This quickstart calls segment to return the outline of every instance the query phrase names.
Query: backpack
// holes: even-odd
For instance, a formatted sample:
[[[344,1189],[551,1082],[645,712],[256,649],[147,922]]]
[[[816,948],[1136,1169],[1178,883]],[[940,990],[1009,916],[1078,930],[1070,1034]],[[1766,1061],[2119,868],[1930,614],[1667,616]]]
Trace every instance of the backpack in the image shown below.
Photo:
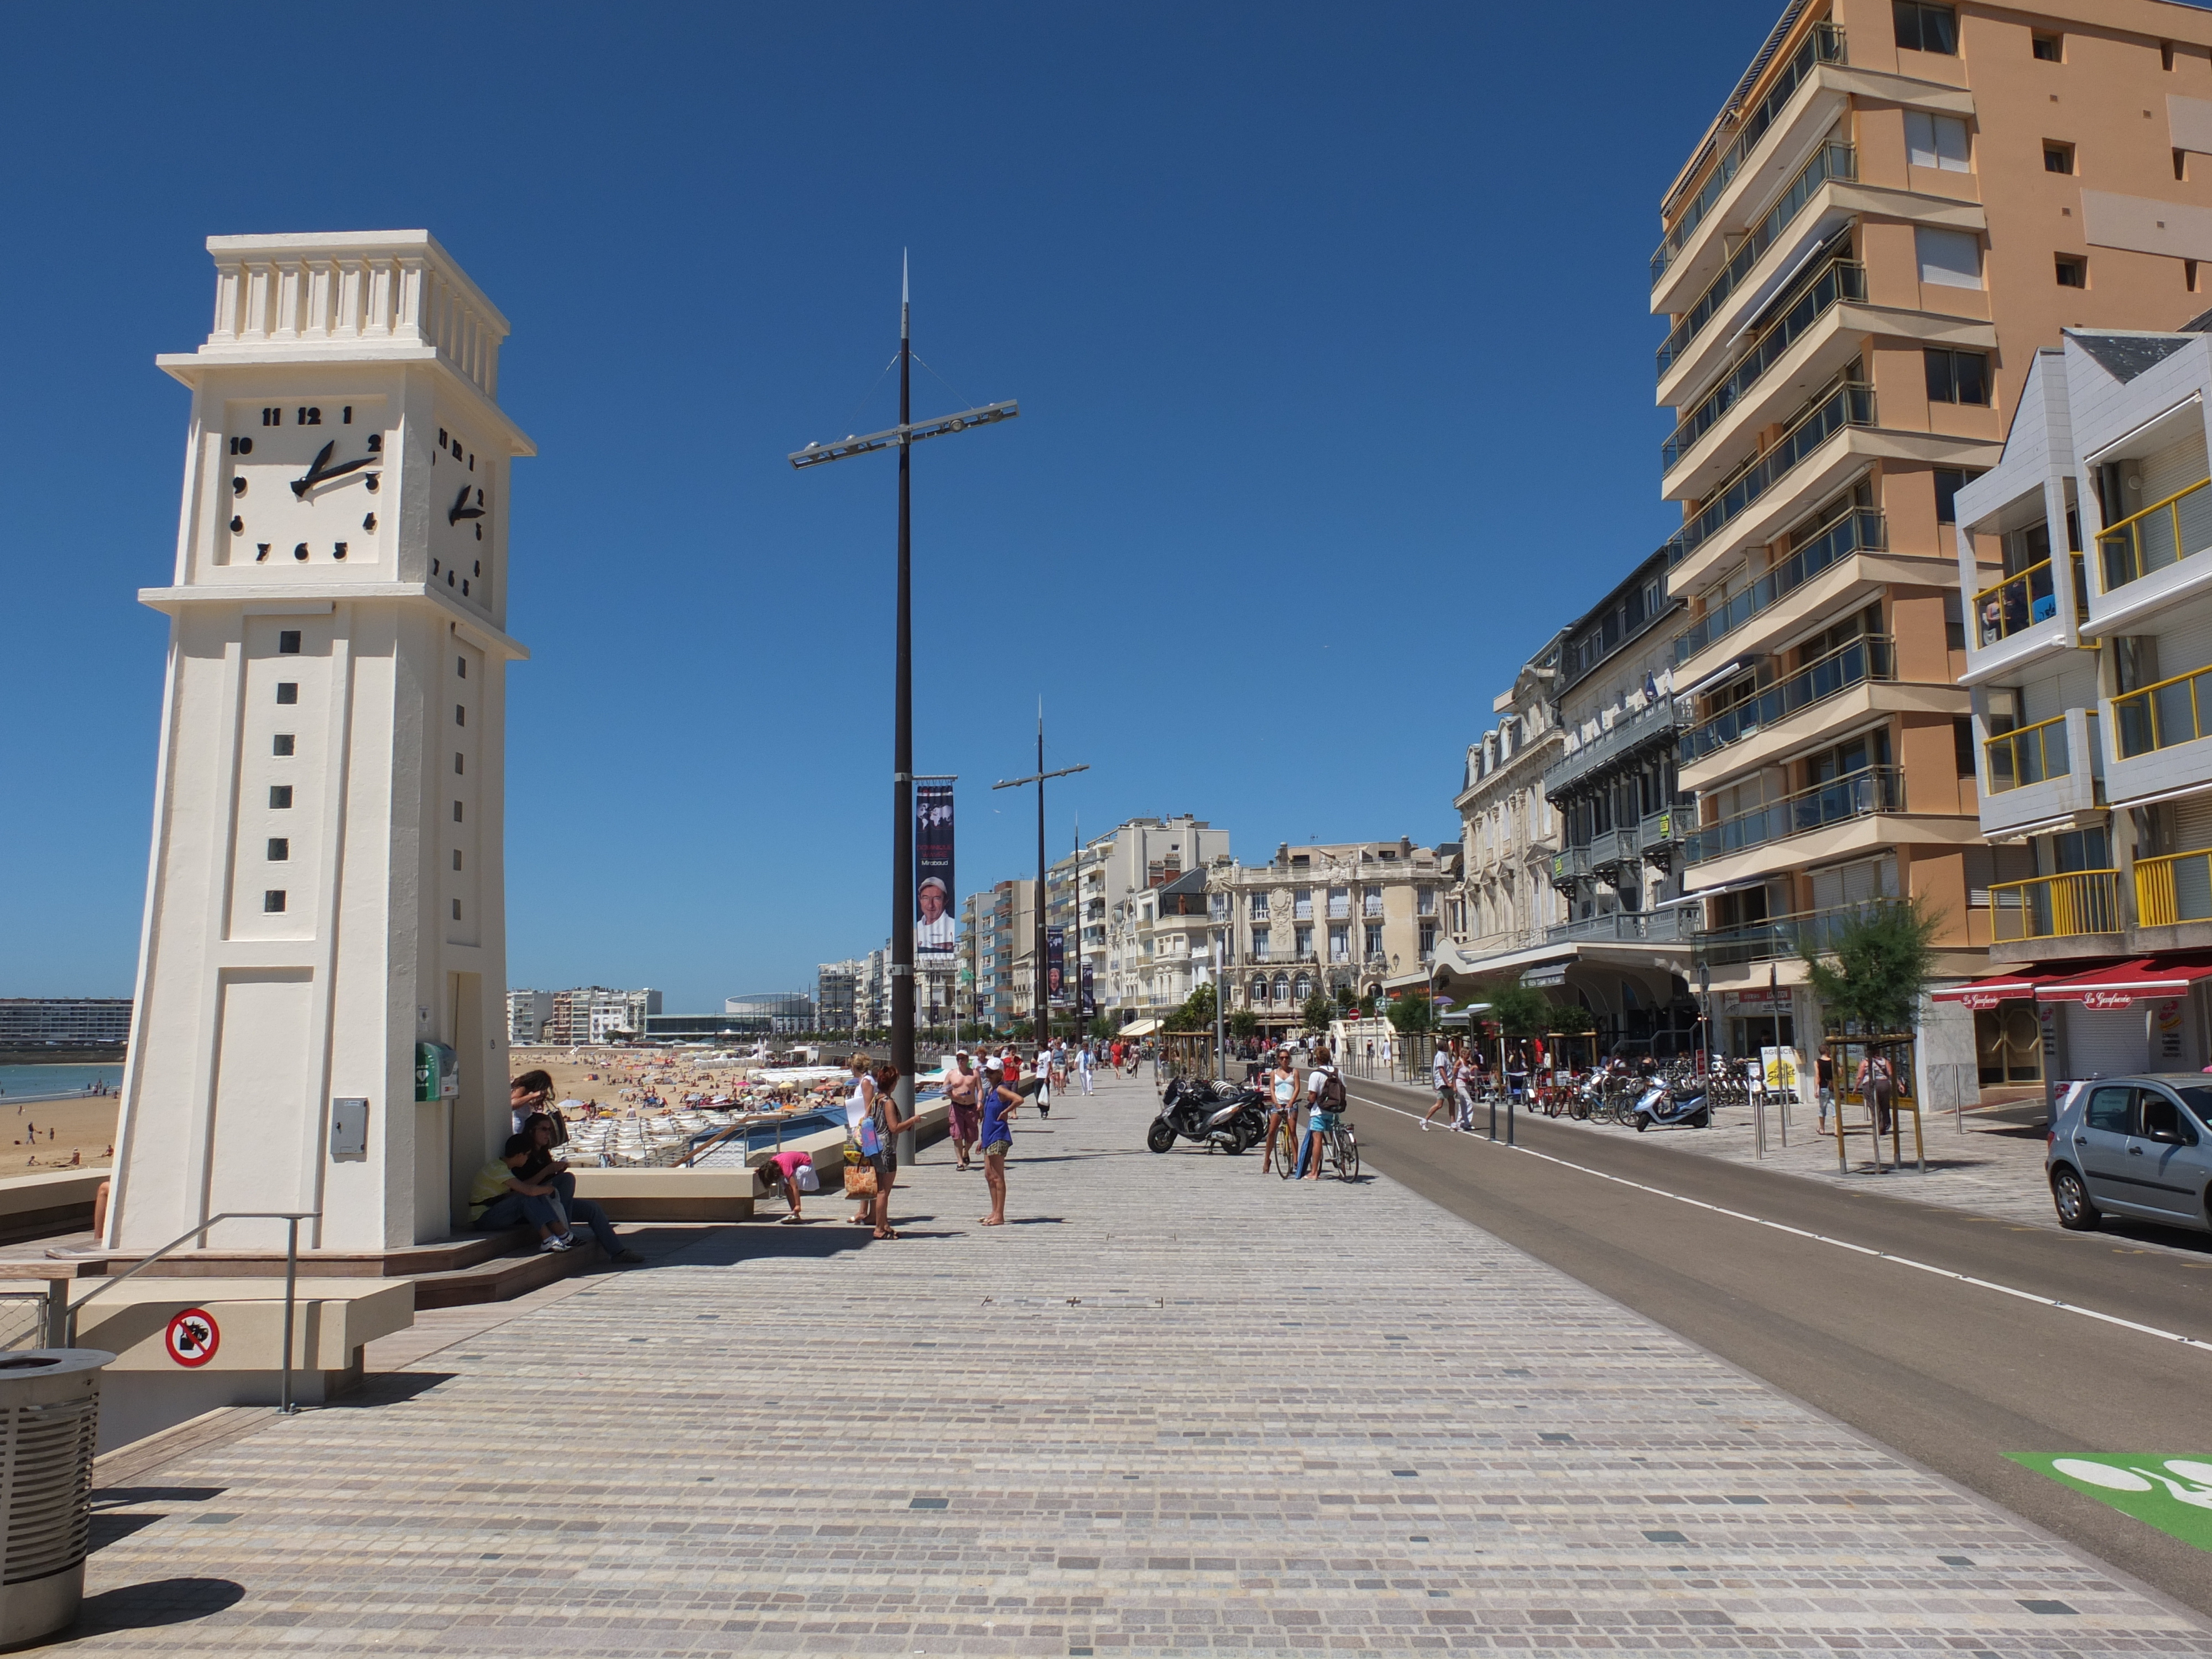
[[[1334,1114],[1344,1111],[1348,1104],[1348,1097],[1340,1077],[1333,1067],[1328,1073],[1316,1103],[1321,1110]]]

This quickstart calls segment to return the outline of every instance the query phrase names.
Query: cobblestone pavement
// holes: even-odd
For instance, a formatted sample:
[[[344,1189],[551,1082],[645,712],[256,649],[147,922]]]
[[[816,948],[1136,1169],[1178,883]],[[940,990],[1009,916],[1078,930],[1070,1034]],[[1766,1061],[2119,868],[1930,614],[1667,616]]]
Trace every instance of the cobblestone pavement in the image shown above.
[[[105,1494],[81,1653],[1122,1655],[1457,1652],[1816,1653],[1865,1649],[2002,1656],[2207,1652],[2208,1632],[2059,1547],[1385,1180],[1286,1185],[1244,1159],[1140,1150],[1151,1089],[1118,1081],[1020,1133],[1006,1228],[982,1229],[983,1184],[933,1149],[897,1204],[903,1239],[866,1244],[827,1194],[804,1229],[752,1224],[479,1333],[372,1384],[362,1405],[316,1411],[196,1452]]]

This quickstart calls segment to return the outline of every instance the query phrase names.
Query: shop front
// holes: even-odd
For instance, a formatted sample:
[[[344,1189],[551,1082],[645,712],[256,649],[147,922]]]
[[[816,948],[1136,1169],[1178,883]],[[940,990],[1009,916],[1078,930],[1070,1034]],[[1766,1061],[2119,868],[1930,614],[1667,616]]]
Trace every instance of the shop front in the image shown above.
[[[2070,1081],[2132,1073],[2202,1070],[2212,1055],[2212,955],[2176,955],[2125,960],[2047,964],[2039,969],[2024,969],[1933,992],[1932,1000],[1960,1004],[1972,1011],[1984,1085],[2040,1083],[2049,1102]]]

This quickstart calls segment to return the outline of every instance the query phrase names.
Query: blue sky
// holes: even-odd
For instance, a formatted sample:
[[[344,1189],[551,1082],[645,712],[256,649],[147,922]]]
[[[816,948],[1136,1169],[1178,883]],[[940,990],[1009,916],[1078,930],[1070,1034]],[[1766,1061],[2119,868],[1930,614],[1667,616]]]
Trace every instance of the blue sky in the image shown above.
[[[133,599],[172,569],[186,396],[150,360],[204,337],[212,294],[207,234],[428,226],[509,317],[501,400],[540,447],[514,479],[510,629],[534,653],[509,677],[509,981],[659,985],[673,1011],[811,979],[817,960],[867,950],[887,933],[894,463],[887,455],[794,475],[783,457],[805,441],[890,423],[900,249],[914,256],[918,415],[1012,396],[1022,419],[916,450],[917,766],[960,775],[962,890],[1030,867],[1035,829],[1025,803],[987,784],[1029,769],[1037,696],[1047,700],[1049,765],[1091,764],[1051,799],[1051,846],[1132,815],[1188,811],[1229,827],[1246,858],[1285,840],[1453,836],[1461,754],[1523,655],[1664,538],[1645,276],[1661,193],[1779,10],[1778,0],[1609,5],[736,7],[392,3],[369,12],[295,5],[6,7],[0,19],[11,396],[0,403],[0,540],[11,600],[0,613],[0,994],[127,994],[142,907],[167,623]]]

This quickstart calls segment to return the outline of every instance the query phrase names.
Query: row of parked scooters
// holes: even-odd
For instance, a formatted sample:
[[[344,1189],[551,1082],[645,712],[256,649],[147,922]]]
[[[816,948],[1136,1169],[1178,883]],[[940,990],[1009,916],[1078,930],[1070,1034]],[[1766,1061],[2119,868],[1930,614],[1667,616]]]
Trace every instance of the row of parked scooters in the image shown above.
[[[1268,1111],[1267,1097],[1255,1085],[1177,1075],[1167,1084],[1158,1115],[1147,1130],[1146,1145],[1153,1153],[1165,1153],[1182,1139],[1234,1155],[1259,1144],[1264,1137]]]

